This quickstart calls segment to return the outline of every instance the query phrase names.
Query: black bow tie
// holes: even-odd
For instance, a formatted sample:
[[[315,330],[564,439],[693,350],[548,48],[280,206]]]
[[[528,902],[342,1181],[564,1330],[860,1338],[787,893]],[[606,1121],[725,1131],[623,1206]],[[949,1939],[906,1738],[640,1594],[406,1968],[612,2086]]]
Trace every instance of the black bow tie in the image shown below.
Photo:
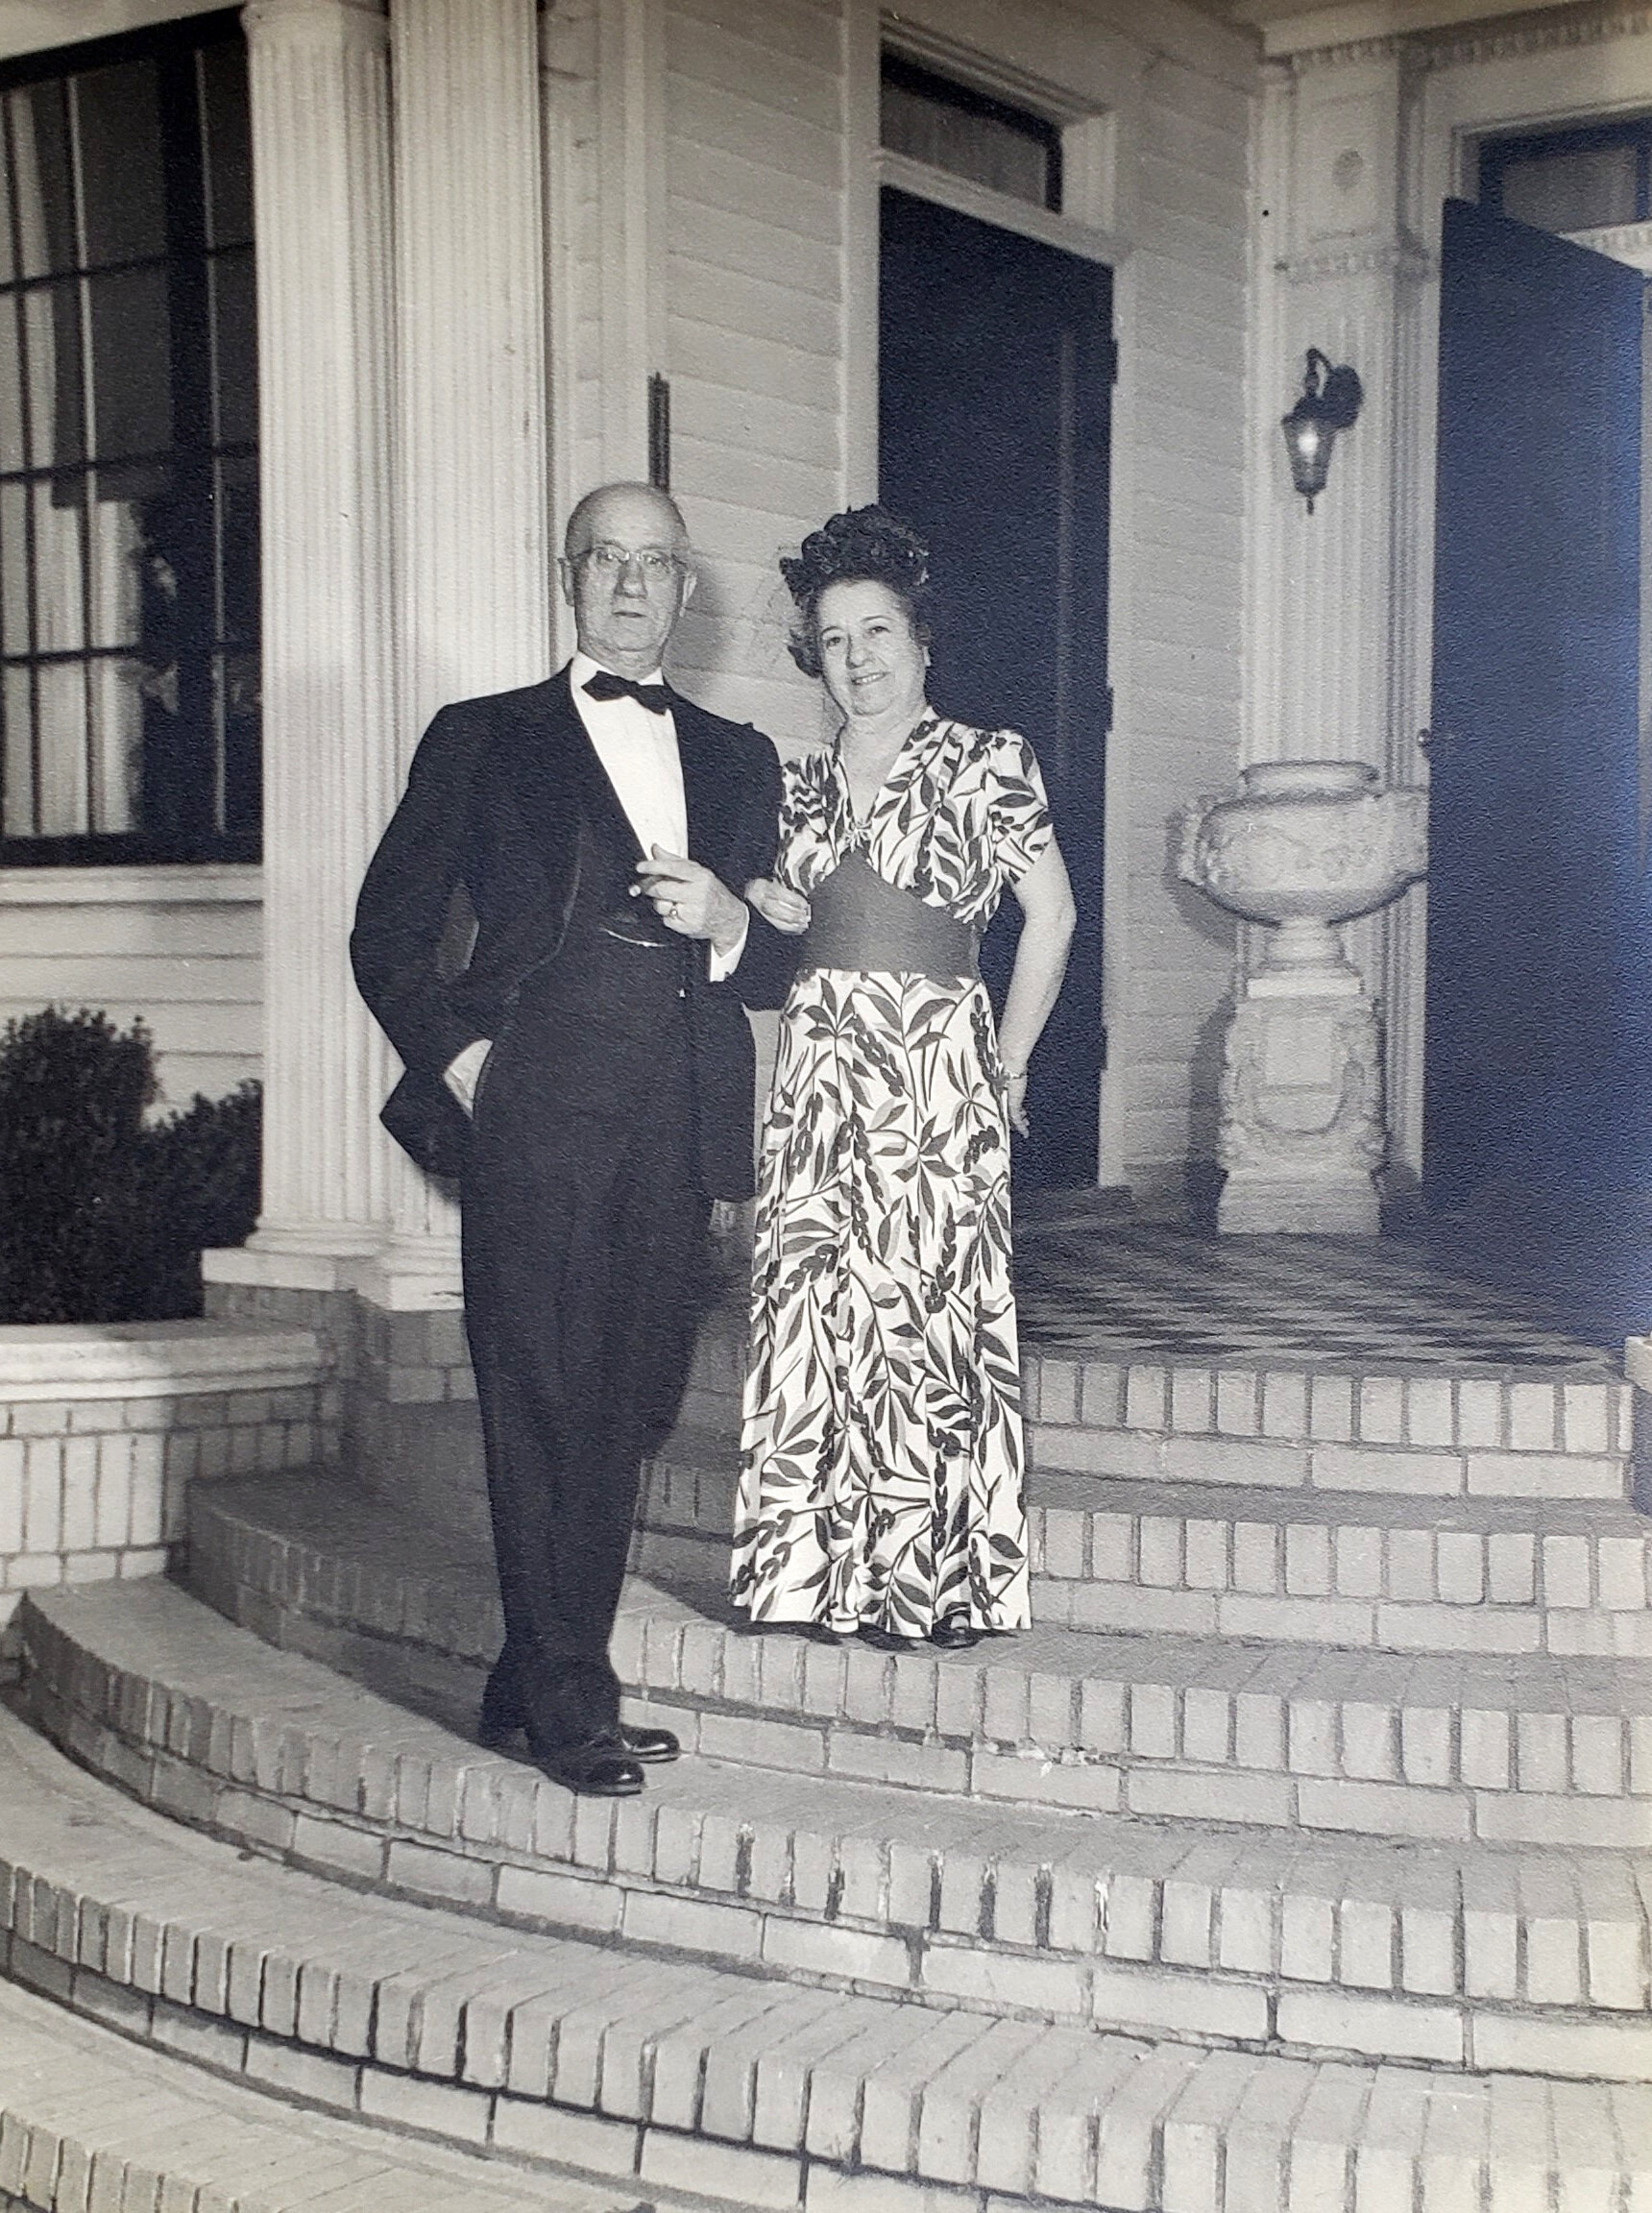
[[[672,693],[666,684],[644,684],[619,676],[599,668],[583,685],[582,690],[595,700],[605,702],[626,697],[636,700],[649,713],[663,715],[670,711]]]

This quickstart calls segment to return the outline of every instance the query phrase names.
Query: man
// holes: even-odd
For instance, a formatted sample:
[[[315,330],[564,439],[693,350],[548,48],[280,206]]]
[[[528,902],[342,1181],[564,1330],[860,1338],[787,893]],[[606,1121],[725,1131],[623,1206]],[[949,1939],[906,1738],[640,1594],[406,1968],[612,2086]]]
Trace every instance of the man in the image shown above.
[[[481,1741],[498,1747],[523,1727],[534,1763],[573,1790],[620,1796],[642,1788],[644,1763],[676,1757],[671,1733],[622,1728],[609,1650],[643,1463],[675,1419],[699,1317],[709,1200],[751,1194],[753,1048],[742,1006],[778,1003],[791,960],[784,940],[730,889],[768,871],[775,854],[780,771],[769,742],[668,692],[659,665],[694,583],[681,514],[659,490],[621,482],[586,495],[569,520],[561,575],[579,644],[571,665],[546,684],[445,707],[422,739],[401,804],[365,876],[351,947],[358,986],[406,1065],[384,1120],[423,1165],[460,1175],[467,1325],[478,1390],[506,1642],[482,1699]],[[474,944],[460,973],[444,973],[458,895],[474,911]]]

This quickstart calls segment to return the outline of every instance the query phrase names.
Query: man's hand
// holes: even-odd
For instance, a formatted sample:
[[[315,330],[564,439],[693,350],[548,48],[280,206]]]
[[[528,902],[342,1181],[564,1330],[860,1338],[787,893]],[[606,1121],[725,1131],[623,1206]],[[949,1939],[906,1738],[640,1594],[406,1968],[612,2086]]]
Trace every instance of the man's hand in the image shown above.
[[[800,935],[808,929],[812,915],[811,904],[807,898],[771,878],[755,878],[744,887],[745,901],[771,926],[787,935]]]
[[[443,1081],[468,1114],[474,1114],[476,1091],[482,1069],[492,1050],[492,1040],[482,1037],[474,1040],[458,1054],[444,1072]]]
[[[668,928],[690,938],[709,940],[718,954],[727,954],[741,941],[749,922],[744,904],[705,866],[656,844],[650,856],[637,865],[640,893],[648,897]]]

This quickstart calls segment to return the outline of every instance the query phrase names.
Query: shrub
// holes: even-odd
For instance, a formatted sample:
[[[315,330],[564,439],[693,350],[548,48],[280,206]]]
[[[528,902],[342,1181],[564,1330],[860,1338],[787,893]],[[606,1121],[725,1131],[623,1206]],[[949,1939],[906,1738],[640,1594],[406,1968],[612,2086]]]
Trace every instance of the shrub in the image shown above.
[[[128,1321],[184,1317],[201,1312],[200,1252],[207,1245],[241,1243],[255,1226],[259,1182],[259,1089],[250,1082],[217,1103],[199,1096],[186,1111],[151,1125],[143,1118],[158,1093],[152,1041],[141,1020],[123,1034],[104,1013],[51,1009],[9,1023],[0,1041],[0,1322]]]

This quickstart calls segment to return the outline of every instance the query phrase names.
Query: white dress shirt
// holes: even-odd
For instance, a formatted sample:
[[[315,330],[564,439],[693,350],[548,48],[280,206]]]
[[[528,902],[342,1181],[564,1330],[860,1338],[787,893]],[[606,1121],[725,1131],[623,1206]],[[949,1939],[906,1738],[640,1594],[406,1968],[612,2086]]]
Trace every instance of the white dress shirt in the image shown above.
[[[651,855],[656,844],[670,854],[688,857],[687,809],[674,718],[670,713],[655,714],[628,695],[598,701],[583,689],[601,665],[577,650],[569,669],[571,693],[577,713],[644,855]],[[445,1081],[468,1110],[473,1105],[476,1082],[492,1041],[480,1037],[465,1047],[445,1071]],[[737,943],[724,954],[708,944],[710,981],[720,982],[735,970],[743,952],[749,924],[749,912]],[[652,686],[665,680],[658,669],[640,681]]]

